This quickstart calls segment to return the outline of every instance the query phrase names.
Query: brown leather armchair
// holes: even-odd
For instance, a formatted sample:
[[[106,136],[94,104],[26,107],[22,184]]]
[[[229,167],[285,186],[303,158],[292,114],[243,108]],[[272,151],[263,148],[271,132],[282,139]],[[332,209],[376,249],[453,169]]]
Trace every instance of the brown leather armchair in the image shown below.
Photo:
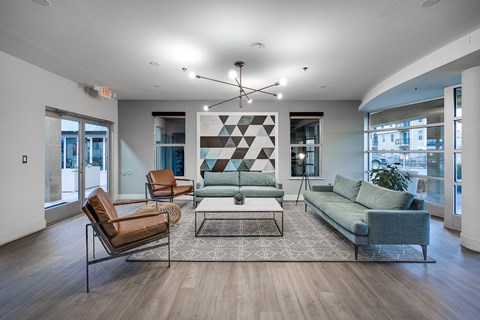
[[[163,170],[154,170],[149,172],[146,176],[147,181],[145,184],[145,198],[149,195],[151,199],[160,200],[167,199],[172,203],[174,198],[183,195],[189,195],[194,196],[194,180],[190,179],[182,178],[175,178],[172,169],[165,169]],[[177,184],[177,181],[184,181],[190,184]]]
[[[119,217],[115,208],[116,205],[121,205],[137,203],[144,203],[149,200],[144,199],[140,200],[124,201],[112,203],[104,190],[100,188],[93,190],[84,203],[82,209],[91,222],[86,225],[86,280],[87,292],[89,292],[89,265],[101,262],[123,256],[129,255],[163,246],[167,246],[168,254],[168,267],[170,267],[170,212],[173,208],[162,206],[154,207],[150,210],[138,212],[124,216]],[[99,239],[108,255],[101,258],[96,258],[95,249],[95,238]],[[93,236],[92,245],[92,251],[93,259],[90,259],[88,248],[89,244],[89,228],[91,228]],[[159,241],[145,248],[145,244],[154,242]]]

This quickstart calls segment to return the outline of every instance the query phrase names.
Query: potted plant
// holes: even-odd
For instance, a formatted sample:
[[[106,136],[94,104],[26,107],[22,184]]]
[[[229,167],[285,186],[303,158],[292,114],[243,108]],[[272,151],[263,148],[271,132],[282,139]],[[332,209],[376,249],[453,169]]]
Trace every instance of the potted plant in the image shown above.
[[[407,172],[402,172],[394,165],[389,164],[383,167],[370,170],[370,176],[371,182],[376,185],[389,189],[397,191],[407,191],[409,182],[412,180],[412,176]]]
[[[238,193],[234,196],[234,203],[237,205],[243,205],[245,202],[245,196],[241,193],[240,192]]]

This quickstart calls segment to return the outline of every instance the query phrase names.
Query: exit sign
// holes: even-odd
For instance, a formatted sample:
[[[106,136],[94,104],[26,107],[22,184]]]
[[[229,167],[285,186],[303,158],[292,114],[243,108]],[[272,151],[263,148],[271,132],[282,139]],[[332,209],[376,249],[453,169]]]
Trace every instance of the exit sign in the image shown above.
[[[111,91],[109,87],[101,86],[100,85],[99,95],[104,98],[111,99]]]

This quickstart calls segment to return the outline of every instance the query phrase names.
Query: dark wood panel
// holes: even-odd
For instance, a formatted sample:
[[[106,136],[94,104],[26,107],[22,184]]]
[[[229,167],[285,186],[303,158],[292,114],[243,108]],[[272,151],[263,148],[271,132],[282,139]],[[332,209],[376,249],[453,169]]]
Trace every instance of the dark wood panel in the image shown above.
[[[441,220],[432,220],[432,243],[428,254],[437,260],[437,264],[380,263],[230,263],[173,263],[169,270],[160,262],[125,262],[122,258],[91,266],[91,294],[85,293],[84,246],[84,226],[87,221],[82,215],[51,226],[42,231],[0,247],[0,319],[7,319],[353,319],[477,319],[480,312],[480,255],[460,247],[458,233],[444,229]]]

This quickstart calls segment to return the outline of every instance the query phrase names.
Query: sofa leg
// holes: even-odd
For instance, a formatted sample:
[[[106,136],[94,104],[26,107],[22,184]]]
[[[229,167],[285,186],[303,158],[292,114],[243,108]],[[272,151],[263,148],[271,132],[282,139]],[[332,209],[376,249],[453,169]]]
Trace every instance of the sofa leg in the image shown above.
[[[423,253],[424,260],[427,260],[427,245],[421,245],[422,249],[422,253]]]
[[[360,245],[354,244],[354,250],[355,260],[358,260],[358,256],[359,246]]]
[[[306,213],[307,211],[307,206],[308,205],[304,204],[304,209]]]

